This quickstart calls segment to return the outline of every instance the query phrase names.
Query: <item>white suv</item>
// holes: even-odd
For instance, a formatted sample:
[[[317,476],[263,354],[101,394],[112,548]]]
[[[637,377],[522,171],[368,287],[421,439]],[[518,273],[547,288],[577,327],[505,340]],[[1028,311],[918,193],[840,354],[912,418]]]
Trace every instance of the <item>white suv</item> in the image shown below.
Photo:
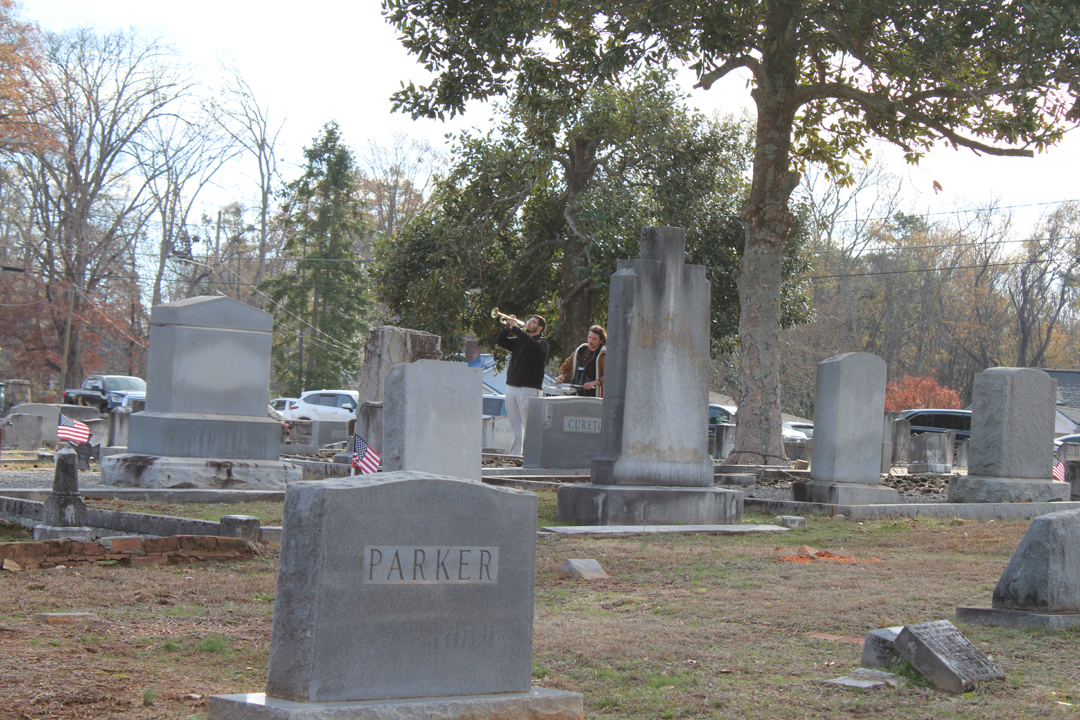
[[[293,420],[313,420],[347,422],[355,417],[359,396],[357,391],[343,390],[317,390],[303,393],[298,400],[289,402],[289,417]]]

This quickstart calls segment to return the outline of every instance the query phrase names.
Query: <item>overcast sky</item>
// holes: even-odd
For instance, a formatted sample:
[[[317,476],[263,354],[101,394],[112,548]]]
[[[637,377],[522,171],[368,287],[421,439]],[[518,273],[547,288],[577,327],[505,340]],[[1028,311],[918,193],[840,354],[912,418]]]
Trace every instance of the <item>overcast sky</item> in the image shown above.
[[[286,120],[279,144],[279,158],[293,167],[301,162],[301,148],[310,142],[324,123],[332,119],[340,123],[345,139],[358,150],[370,140],[384,141],[399,131],[442,146],[444,134],[475,126],[486,127],[491,117],[487,106],[472,105],[465,116],[448,123],[427,120],[415,121],[391,111],[389,96],[402,82],[426,80],[424,72],[403,49],[390,26],[381,18],[379,0],[308,0],[298,3],[240,0],[189,0],[182,4],[145,0],[23,0],[23,17],[53,31],[84,24],[106,29],[135,26],[172,40],[184,55],[212,69],[221,57],[236,65],[245,79],[271,108],[271,117]],[[907,166],[893,149],[881,146],[875,151],[888,158],[891,171],[902,177],[908,209],[914,212],[946,212],[959,205],[979,207],[996,198],[1003,205],[1024,207],[1019,216],[1031,221],[1050,203],[1080,198],[1074,178],[1080,157],[1080,136],[1072,131],[1062,145],[1034,159],[977,157],[969,150],[937,149],[917,167]],[[749,104],[749,93],[738,79],[705,91],[693,90],[690,104],[706,111],[738,112]],[[935,180],[944,188],[939,194],[932,189]],[[286,178],[295,173],[283,168]]]

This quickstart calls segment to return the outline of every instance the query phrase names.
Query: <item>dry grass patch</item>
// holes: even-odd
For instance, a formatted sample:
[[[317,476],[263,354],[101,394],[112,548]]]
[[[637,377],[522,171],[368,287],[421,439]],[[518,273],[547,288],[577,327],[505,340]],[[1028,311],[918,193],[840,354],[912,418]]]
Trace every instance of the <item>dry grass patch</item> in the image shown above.
[[[811,632],[859,638],[872,628],[954,617],[956,605],[988,605],[992,588],[1027,526],[1027,522],[889,521],[863,523],[810,517],[807,531],[739,537],[682,536],[606,539],[542,537],[538,539],[533,681],[539,685],[583,693],[589,719],[726,718],[983,718],[1054,717],[1073,710],[1080,696],[1077,632],[1048,635],[963,625],[960,630],[995,659],[1009,680],[958,698],[917,686],[898,691],[855,693],[822,683],[857,667],[862,649],[851,642],[810,637]],[[248,562],[157,568],[99,568],[0,573],[0,720],[38,718],[205,719],[206,695],[261,691],[265,682],[277,562],[273,554]],[[882,558],[881,562],[792,564],[773,561],[804,544],[843,556]],[[566,558],[595,558],[612,577],[600,583],[558,579],[558,571]],[[79,626],[45,625],[33,621],[34,612],[92,612],[100,621]]]

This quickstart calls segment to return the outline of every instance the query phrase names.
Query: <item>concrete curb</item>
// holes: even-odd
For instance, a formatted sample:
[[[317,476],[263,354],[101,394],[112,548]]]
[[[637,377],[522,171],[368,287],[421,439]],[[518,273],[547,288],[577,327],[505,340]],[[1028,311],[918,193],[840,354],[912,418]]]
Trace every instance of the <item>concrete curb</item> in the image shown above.
[[[772,515],[795,515],[842,516],[847,519],[858,520],[872,520],[905,518],[956,518],[972,520],[1023,520],[1054,512],[1080,509],[1080,502],[994,503],[944,503],[860,505],[840,505],[744,498],[744,511],[760,511]]]

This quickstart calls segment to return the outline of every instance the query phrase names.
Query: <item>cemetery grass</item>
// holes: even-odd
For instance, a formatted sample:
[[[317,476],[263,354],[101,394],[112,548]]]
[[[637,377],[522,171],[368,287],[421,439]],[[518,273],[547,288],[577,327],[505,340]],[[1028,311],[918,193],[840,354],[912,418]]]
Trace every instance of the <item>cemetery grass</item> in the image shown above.
[[[842,519],[808,518],[808,530],[741,536],[658,536],[602,539],[538,537],[533,680],[536,685],[583,693],[586,718],[617,720],[696,718],[999,718],[1054,716],[1080,706],[1080,665],[1075,631],[1051,635],[960,624],[960,631],[992,657],[1008,678],[957,697],[914,683],[900,690],[853,692],[823,683],[857,668],[862,648],[848,640],[875,628],[954,617],[956,605],[989,605],[992,589],[1029,523],[903,520],[860,523]],[[207,695],[262,691],[265,684],[277,563],[273,549],[250,561],[139,568],[101,566],[0,573],[0,720],[38,718],[205,719]],[[596,558],[611,578],[590,583],[558,578],[566,558]],[[801,545],[864,561],[776,562],[778,557],[795,555]],[[40,612],[86,612],[95,618],[72,625],[44,625],[33,618]],[[766,516],[747,516],[748,523],[768,523]]]

